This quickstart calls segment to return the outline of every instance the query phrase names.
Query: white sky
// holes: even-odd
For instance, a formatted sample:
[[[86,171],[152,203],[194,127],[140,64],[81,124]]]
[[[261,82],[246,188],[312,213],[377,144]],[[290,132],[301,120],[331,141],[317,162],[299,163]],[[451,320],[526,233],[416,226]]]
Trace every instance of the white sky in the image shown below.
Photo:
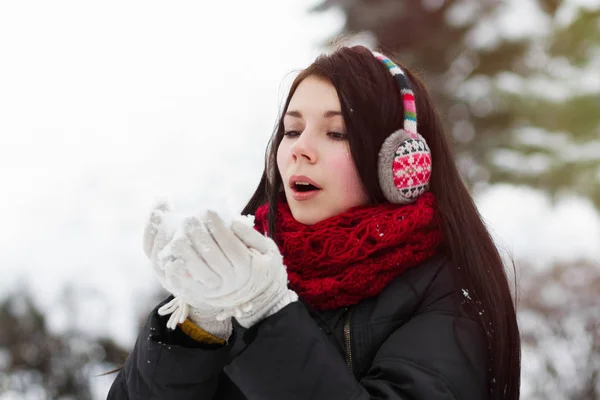
[[[342,14],[306,15],[306,4],[291,1],[249,2],[212,2],[207,10],[200,2],[108,1],[93,3],[77,1],[27,1],[1,3],[0,18],[0,179],[4,195],[0,199],[0,207],[5,210],[4,227],[0,232],[1,289],[4,294],[18,279],[25,279],[45,307],[55,302],[63,284],[74,283],[76,292],[109,295],[123,307],[106,321],[94,317],[96,333],[110,332],[130,343],[134,336],[122,332],[130,331],[131,305],[143,293],[155,291],[156,285],[141,251],[141,230],[149,208],[156,196],[168,196],[175,204],[193,211],[209,206],[226,213],[239,210],[258,182],[265,145],[273,128],[283,90],[282,83],[318,53],[317,43],[342,26]]]
[[[263,152],[292,72],[308,65],[321,49],[317,44],[341,28],[343,15],[335,10],[325,14],[306,14],[306,9],[316,1],[208,2],[188,1],[114,1],[91,2],[58,0],[53,2],[20,0],[0,3],[0,188],[0,209],[5,211],[0,232],[0,298],[23,282],[34,292],[41,307],[48,311],[53,330],[75,325],[99,335],[110,334],[129,347],[135,338],[135,315],[148,312],[145,299],[158,288],[141,249],[141,234],[148,211],[156,196],[168,196],[176,206],[193,212],[209,206],[228,215],[241,209],[256,185],[262,168]],[[478,199],[483,214],[500,243],[517,258],[529,258],[546,263],[556,258],[588,257],[600,260],[600,221],[590,204],[570,198],[554,209],[545,197],[531,190],[498,187]],[[56,309],[66,284],[73,285],[73,299],[79,316],[70,326],[67,311]]]

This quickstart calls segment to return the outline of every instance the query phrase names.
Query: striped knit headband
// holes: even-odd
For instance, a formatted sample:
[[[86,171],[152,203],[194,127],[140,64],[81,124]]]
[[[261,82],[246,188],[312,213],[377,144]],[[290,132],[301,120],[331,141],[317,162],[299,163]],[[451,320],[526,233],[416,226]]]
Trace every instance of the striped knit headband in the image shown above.
[[[417,119],[415,97],[409,80],[404,71],[386,56],[380,53],[373,52],[374,56],[385,65],[398,84],[401,92],[404,113],[403,128],[389,134],[382,145],[378,156],[378,172],[380,187],[386,199],[390,202],[396,204],[408,204],[413,202],[429,189],[432,167],[432,159],[430,150],[425,140],[417,131]]]
[[[409,81],[403,70],[396,64],[383,54],[377,52],[373,52],[373,55],[385,65],[396,80],[401,89],[404,112],[404,130],[408,133],[417,134],[417,120],[415,98]]]

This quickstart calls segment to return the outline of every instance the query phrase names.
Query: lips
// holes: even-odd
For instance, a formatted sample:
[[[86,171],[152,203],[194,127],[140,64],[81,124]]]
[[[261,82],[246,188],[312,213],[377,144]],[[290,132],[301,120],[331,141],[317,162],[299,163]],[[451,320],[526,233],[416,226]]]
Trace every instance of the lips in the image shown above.
[[[294,189],[305,186],[312,187],[313,190],[320,190],[322,189],[315,181],[310,178],[303,175],[294,175],[290,178],[289,182],[290,188]]]
[[[293,198],[298,201],[303,201],[308,200],[316,196],[321,192],[322,188],[313,180],[305,176],[301,175],[295,175],[290,178],[289,183]]]

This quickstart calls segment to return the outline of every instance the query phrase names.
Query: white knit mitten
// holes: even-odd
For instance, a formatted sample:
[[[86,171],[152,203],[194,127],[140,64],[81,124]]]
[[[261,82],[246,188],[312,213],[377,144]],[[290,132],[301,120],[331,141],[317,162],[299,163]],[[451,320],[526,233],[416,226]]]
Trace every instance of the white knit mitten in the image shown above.
[[[181,266],[194,261],[189,257],[194,254],[190,242],[185,237],[183,232],[185,218],[173,212],[171,207],[164,201],[158,203],[153,209],[144,231],[143,242],[143,249],[150,260],[152,268],[160,284],[169,292],[175,296],[170,302],[162,306],[158,311],[159,315],[171,315],[166,325],[170,329],[176,329],[178,323],[182,323],[188,318],[206,332],[216,337],[227,340],[231,333],[231,319],[217,321],[216,316],[222,311],[204,303],[199,295],[203,289],[197,285],[188,285],[194,281],[189,279],[189,283],[182,283],[172,272],[181,270]]]
[[[233,315],[241,325],[247,328],[275,313],[288,304],[298,299],[297,294],[287,288],[287,272],[281,255],[275,243],[269,238],[265,237],[243,222],[235,220],[229,229],[217,214],[209,211],[205,216],[198,219],[188,219],[186,233],[198,255],[198,259],[186,266],[186,273],[195,280],[203,284],[202,296],[204,303],[222,311],[218,315],[217,319],[226,321]]]
[[[198,307],[191,307],[181,299],[176,297],[166,304],[161,307],[158,311],[159,315],[170,315],[175,322],[175,325],[184,321],[185,317],[181,321],[181,316],[185,315],[192,322],[201,329],[206,332],[217,338],[227,341],[231,335],[232,331],[232,326],[231,319],[217,320],[219,312],[211,307],[204,306]],[[175,330],[175,327],[170,328]],[[171,320],[169,320],[168,327]]]

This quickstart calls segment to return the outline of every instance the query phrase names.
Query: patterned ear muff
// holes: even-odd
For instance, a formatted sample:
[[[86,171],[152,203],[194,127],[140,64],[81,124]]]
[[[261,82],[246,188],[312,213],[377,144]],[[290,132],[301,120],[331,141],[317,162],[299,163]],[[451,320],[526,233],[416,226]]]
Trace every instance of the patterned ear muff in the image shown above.
[[[404,111],[404,124],[403,128],[392,133],[384,142],[380,150],[378,160],[378,172],[380,186],[387,200],[392,203],[399,204],[408,204],[414,202],[417,198],[428,190],[432,168],[431,152],[425,140],[417,131],[417,118],[414,94],[409,81],[403,70],[382,53],[373,52],[374,56],[386,66],[400,87]]]

